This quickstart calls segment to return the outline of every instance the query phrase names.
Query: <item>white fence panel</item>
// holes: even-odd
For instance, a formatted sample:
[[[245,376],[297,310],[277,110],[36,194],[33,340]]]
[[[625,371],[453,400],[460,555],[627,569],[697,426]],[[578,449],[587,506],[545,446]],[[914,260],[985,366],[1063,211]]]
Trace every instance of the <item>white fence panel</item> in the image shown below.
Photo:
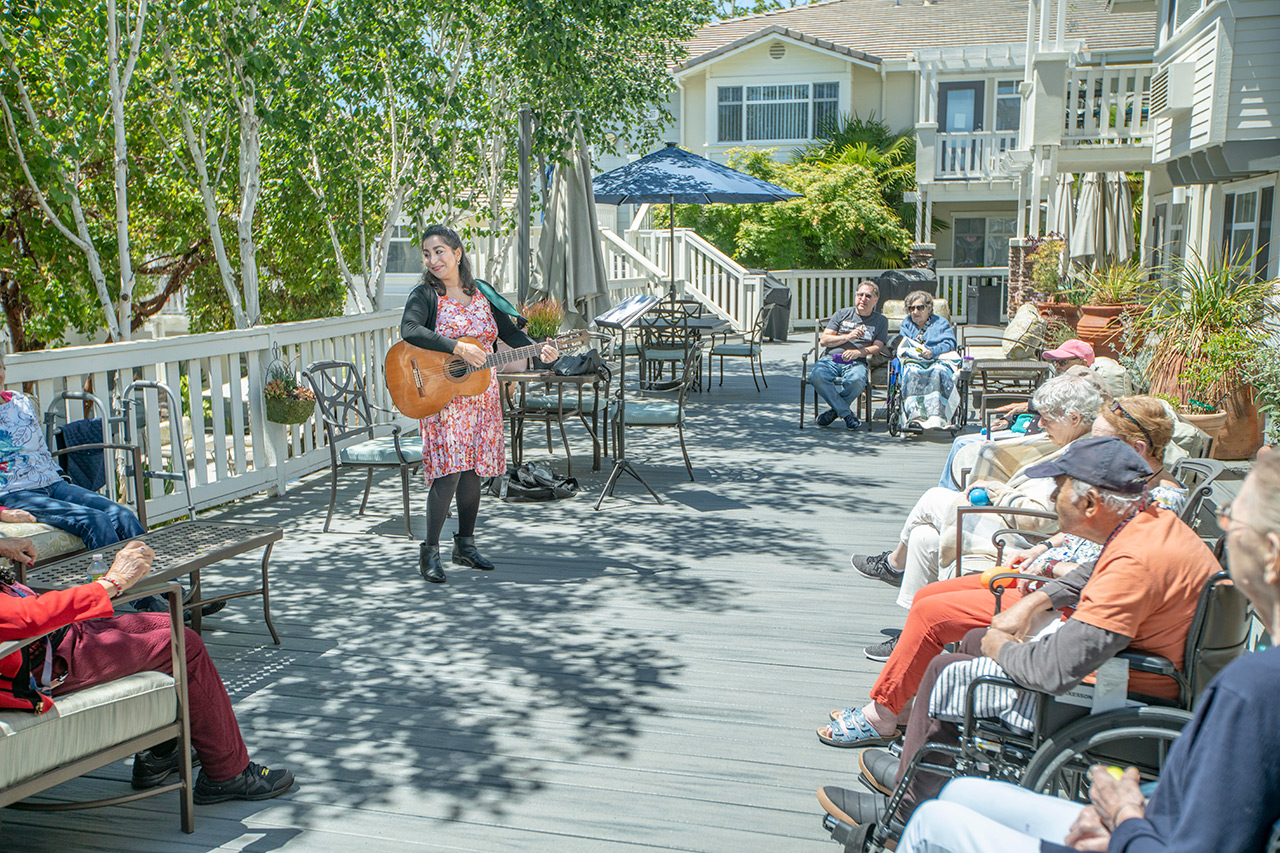
[[[208,507],[263,490],[283,491],[286,481],[329,465],[322,429],[316,427],[317,414],[301,426],[284,426],[266,422],[263,390],[267,367],[277,351],[297,369],[317,359],[332,357],[354,361],[365,377],[375,405],[392,408],[382,375],[385,352],[398,337],[400,311],[374,313],[208,334],[68,348],[11,355],[7,361],[7,385],[36,395],[41,408],[61,391],[88,391],[104,401],[113,416],[121,412],[121,394],[132,381],[143,379],[162,381],[174,390],[183,411],[173,413],[170,401],[149,390],[138,396],[141,408],[134,411],[131,431],[143,451],[145,468],[155,471],[178,471],[186,458],[196,508]],[[162,521],[185,513],[185,496],[174,484],[150,481],[149,521]],[[68,421],[96,415],[77,401],[67,400],[58,409]],[[412,420],[398,419],[411,429]]]

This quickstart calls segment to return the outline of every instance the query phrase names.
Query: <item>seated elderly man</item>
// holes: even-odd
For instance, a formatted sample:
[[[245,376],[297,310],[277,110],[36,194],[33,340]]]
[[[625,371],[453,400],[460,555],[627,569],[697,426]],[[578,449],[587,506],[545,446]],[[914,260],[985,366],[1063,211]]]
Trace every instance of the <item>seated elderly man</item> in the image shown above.
[[[1280,821],[1280,705],[1275,700],[1280,681],[1280,649],[1273,648],[1246,655],[1229,664],[1206,688],[1195,713],[1172,748],[1162,774],[1148,801],[1141,793],[1137,770],[1129,767],[1118,780],[1101,767],[1092,768],[1091,805],[1084,806],[995,781],[957,778],[944,788],[938,800],[922,804],[908,824],[897,850],[902,853],[944,850],[953,853],[1033,853],[1074,850],[1140,853],[1159,851],[1255,853],[1264,849],[1271,831]],[[1231,572],[1273,637],[1280,636],[1280,455],[1261,455],[1235,500],[1221,513]]]
[[[816,391],[830,407],[816,418],[819,425],[828,426],[838,418],[843,419],[848,429],[853,430],[861,426],[861,422],[853,412],[852,403],[863,392],[869,379],[868,358],[882,350],[887,344],[888,322],[886,317],[875,309],[879,296],[878,286],[870,280],[859,283],[855,296],[855,306],[838,310],[830,319],[819,337],[819,343],[826,351],[810,371],[810,379]]]
[[[46,642],[33,644],[0,660],[0,707],[41,713],[55,707],[57,696],[147,670],[172,673],[171,624],[168,615],[156,613],[113,614],[112,600],[148,575],[155,554],[142,542],[132,542],[121,550],[102,579],[37,596],[7,569],[0,571],[0,641],[42,636]],[[295,779],[288,769],[272,770],[250,761],[224,685],[198,634],[185,629],[191,740],[202,769],[192,791],[195,804],[208,804],[231,800],[261,800],[279,796],[291,788]],[[139,789],[156,787],[177,771],[180,757],[175,742],[135,755],[132,786]],[[28,539],[0,538],[0,556],[27,564],[36,560],[36,548]],[[45,673],[47,656],[53,656],[50,677],[14,678],[26,661],[32,673]]]
[[[961,666],[981,655],[996,663],[996,669],[1024,687],[1056,694],[1064,693],[1123,648],[1163,656],[1182,668],[1187,633],[1204,581],[1219,568],[1211,552],[1175,514],[1143,500],[1152,470],[1130,446],[1112,436],[1079,439],[1064,454],[1029,471],[1034,476],[1055,478],[1054,503],[1064,532],[1104,544],[1092,571],[1083,567],[1029,595],[993,619],[990,629],[971,631],[958,654],[939,654],[928,667],[918,695],[931,697],[931,702],[917,702],[910,715],[900,760],[878,749],[864,754],[863,766],[878,790],[891,790],[902,781],[911,758],[925,743],[957,743],[957,726],[930,716],[934,687],[947,666]],[[849,824],[864,825],[881,820],[886,797],[829,786],[819,790],[818,798],[828,813]],[[933,774],[916,773],[896,818],[904,821],[919,803],[936,795],[943,781]],[[1128,685],[1131,692],[1173,701],[1178,696],[1176,683],[1160,676],[1134,672]],[[1075,607],[1071,617],[1037,640],[1027,642],[1034,619],[1050,610]]]

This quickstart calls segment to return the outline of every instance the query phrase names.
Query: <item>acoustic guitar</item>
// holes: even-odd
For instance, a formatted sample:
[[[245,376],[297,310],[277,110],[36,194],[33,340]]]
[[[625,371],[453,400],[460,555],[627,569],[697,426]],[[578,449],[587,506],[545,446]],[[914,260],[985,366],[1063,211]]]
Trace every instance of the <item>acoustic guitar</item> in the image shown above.
[[[541,343],[488,355],[482,367],[472,367],[458,355],[423,349],[402,340],[391,347],[385,361],[385,378],[388,390],[397,409],[406,416],[418,419],[426,418],[442,410],[456,396],[477,396],[488,388],[493,376],[491,368],[499,364],[526,359],[539,353],[545,344]],[[590,338],[586,329],[563,334],[548,342],[561,351],[581,346]],[[483,347],[477,339],[463,336],[459,340]]]

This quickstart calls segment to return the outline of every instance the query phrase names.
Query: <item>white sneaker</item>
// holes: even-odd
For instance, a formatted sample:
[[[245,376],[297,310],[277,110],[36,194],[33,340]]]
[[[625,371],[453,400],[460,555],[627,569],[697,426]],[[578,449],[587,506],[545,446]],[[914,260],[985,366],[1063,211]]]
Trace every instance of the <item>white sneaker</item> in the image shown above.
[[[938,416],[932,416],[925,421],[924,425],[926,429],[945,429],[949,426],[945,420]]]

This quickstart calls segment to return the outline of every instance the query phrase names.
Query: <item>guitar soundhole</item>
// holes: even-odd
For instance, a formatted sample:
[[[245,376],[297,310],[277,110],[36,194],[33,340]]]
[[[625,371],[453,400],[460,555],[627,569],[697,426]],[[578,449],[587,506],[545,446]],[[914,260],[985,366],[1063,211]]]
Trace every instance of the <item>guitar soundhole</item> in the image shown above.
[[[446,365],[445,370],[445,374],[451,381],[460,382],[466,378],[468,374],[467,364],[460,359],[451,359]]]

